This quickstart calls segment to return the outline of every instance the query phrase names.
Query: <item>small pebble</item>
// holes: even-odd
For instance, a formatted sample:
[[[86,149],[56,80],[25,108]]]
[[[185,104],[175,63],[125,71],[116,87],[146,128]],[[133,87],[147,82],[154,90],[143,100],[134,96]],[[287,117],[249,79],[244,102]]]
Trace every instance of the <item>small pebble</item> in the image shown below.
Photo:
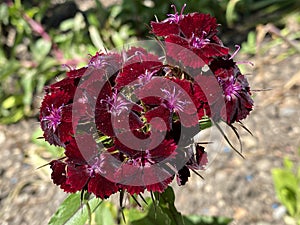
[[[0,131],[0,145],[2,145],[5,141],[6,137],[3,131]]]
[[[253,180],[253,176],[251,175],[247,175],[246,178],[247,181],[249,182]]]
[[[18,178],[14,177],[13,176],[10,180],[11,184],[16,184],[18,182]]]
[[[272,206],[273,209],[275,209],[279,207],[279,204],[277,203],[273,203]]]
[[[226,145],[223,149],[224,152],[229,153],[231,150],[232,149],[227,146]]]
[[[274,209],[273,214],[273,218],[277,220],[281,219],[286,213],[286,209],[285,206],[282,205],[278,206],[278,207]]]
[[[272,167],[272,163],[269,159],[265,158],[267,159],[262,159],[257,162],[256,165],[257,169],[260,171],[265,171],[270,170],[268,169]]]
[[[256,225],[273,225],[271,223],[265,222],[257,222]]]
[[[293,114],[297,112],[296,109],[292,108],[281,108],[279,111],[280,116],[284,117],[288,117],[293,115]]]

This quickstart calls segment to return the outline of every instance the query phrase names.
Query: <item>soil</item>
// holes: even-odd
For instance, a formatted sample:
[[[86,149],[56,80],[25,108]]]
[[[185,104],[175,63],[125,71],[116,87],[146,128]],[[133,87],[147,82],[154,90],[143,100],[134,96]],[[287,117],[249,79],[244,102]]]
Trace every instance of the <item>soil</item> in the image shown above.
[[[248,80],[253,90],[255,105],[255,109],[243,123],[252,132],[253,136],[239,128],[243,145],[243,153],[244,159],[229,148],[225,141],[221,146],[207,146],[210,162],[207,170],[201,173],[204,177],[204,180],[194,175],[184,187],[174,187],[176,192],[176,205],[179,211],[185,214],[215,215],[230,217],[235,220],[230,224],[254,224],[265,225],[274,224],[279,225],[287,223],[285,210],[276,197],[271,174],[272,168],[281,167],[284,157],[288,157],[299,165],[299,157],[298,152],[300,145],[300,78],[299,69],[300,55],[296,53],[278,61],[277,56],[286,52],[290,48],[285,42],[248,60],[255,64],[249,72]],[[66,196],[62,191],[51,182],[49,167],[36,168],[52,160],[51,155],[42,147],[32,143],[33,132],[39,127],[38,121],[30,119],[11,125],[0,125],[0,153],[1,157],[0,170],[0,225],[32,225],[47,224],[51,216]],[[200,139],[210,138],[209,134]]]

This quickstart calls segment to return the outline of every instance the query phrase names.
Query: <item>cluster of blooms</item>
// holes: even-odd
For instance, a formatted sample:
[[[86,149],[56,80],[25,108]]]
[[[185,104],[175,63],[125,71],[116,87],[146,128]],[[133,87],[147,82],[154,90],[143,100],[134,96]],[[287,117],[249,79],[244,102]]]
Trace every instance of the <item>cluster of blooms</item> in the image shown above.
[[[210,118],[213,122],[224,121],[229,125],[247,117],[253,106],[249,85],[245,77],[241,73],[229,52],[218,37],[216,19],[207,14],[195,13],[185,15],[176,11],[162,22],[151,22],[151,31],[164,46],[165,57],[160,57],[140,47],[132,47],[119,53],[115,52],[96,53],[85,67],[68,71],[64,79],[45,88],[46,93],[40,109],[40,121],[45,140],[54,145],[64,147],[66,157],[50,162],[53,182],[58,185],[66,192],[87,191],[101,198],[106,198],[122,189],[130,194],[139,194],[145,191],[163,192],[175,177],[179,185],[184,185],[187,181],[191,171],[203,170],[207,162],[207,156],[203,146],[194,142],[193,138],[200,130],[199,122],[204,118]]]

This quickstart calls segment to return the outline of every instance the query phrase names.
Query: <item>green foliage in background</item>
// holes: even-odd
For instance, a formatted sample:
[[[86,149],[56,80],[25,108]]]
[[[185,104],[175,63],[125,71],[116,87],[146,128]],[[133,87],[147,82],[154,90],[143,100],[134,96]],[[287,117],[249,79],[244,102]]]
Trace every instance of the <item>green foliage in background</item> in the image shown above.
[[[87,223],[90,224],[96,224],[111,225],[115,224],[130,225],[155,225],[159,224],[170,225],[227,225],[233,220],[225,217],[202,216],[194,215],[185,216],[178,212],[174,205],[175,197],[174,190],[169,186],[163,194],[155,194],[155,199],[159,199],[159,201],[153,200],[149,197],[145,199],[146,203],[141,208],[131,199],[131,206],[126,207],[122,207],[122,212],[117,206],[111,202],[94,198],[89,198],[90,196],[85,196],[82,202],[80,201],[81,193],[73,194],[69,195],[61,205],[57,211],[49,221],[49,225],[59,225],[63,224],[68,225],[83,225]]]
[[[286,158],[284,160],[284,164],[283,168],[276,168],[272,170],[272,174],[276,193],[278,199],[286,208],[290,216],[294,218],[298,225],[300,222],[300,165],[297,166],[290,160]]]
[[[222,24],[222,32],[229,30],[236,30],[248,32],[250,30],[255,28],[257,24],[262,24],[272,22],[278,25],[283,23],[282,18],[286,15],[300,10],[300,1],[296,0],[267,0],[263,1],[259,0],[198,0],[189,0],[191,1],[181,0],[174,1],[166,0],[147,0],[143,1],[139,0],[123,0],[121,4],[122,9],[116,18],[120,18],[122,23],[130,25],[136,32],[138,36],[144,36],[148,31],[147,26],[141,26],[141,24],[149,24],[147,22],[155,19],[154,14],[160,20],[164,19],[167,13],[174,13],[174,9],[170,8],[171,3],[175,5],[179,13],[182,7],[186,2],[187,6],[184,12],[196,12],[208,13],[217,18],[218,23]]]
[[[31,115],[31,106],[34,94],[41,91],[46,81],[56,75],[57,75],[57,71],[52,70],[55,65],[54,59],[48,55],[51,48],[51,44],[43,39],[33,36],[30,26],[23,17],[24,10],[19,2],[9,7],[3,3],[0,6],[0,64],[0,123],[9,123],[16,122],[26,115]],[[37,8],[30,8],[25,12],[29,15],[33,15],[37,12]]]
[[[80,11],[74,2],[68,1],[63,4],[52,6],[49,1],[36,1],[26,2],[21,4],[21,0],[17,0],[10,3],[0,3],[0,123],[14,123],[25,117],[30,117],[37,116],[43,89],[45,85],[51,83],[54,78],[58,78],[67,69],[62,66],[65,65],[76,67],[86,65],[86,55],[93,54],[99,50],[105,51],[105,47],[110,49],[128,42],[135,40],[133,36],[134,32],[126,25],[122,25],[115,17],[121,9],[120,7],[104,8],[101,3],[97,0],[97,7],[85,12]]]
[[[240,25],[240,27],[245,27],[242,29],[247,29],[254,28],[258,24],[263,24],[271,22],[277,25],[283,22],[282,19],[285,16],[291,13],[298,12],[300,8],[300,1],[296,0],[263,0],[265,1],[257,0],[230,0],[227,5],[226,10],[226,20],[228,27],[233,27],[236,25]]]

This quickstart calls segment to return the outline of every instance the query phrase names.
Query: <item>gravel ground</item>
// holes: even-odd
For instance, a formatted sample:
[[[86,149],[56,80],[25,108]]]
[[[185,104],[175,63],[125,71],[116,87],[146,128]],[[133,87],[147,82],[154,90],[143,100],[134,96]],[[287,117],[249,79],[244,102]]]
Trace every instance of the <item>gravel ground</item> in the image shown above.
[[[179,211],[186,214],[220,215],[234,218],[233,224],[257,224],[261,225],[278,224],[285,224],[285,216],[284,209],[276,199],[271,174],[271,169],[282,165],[283,158],[287,156],[296,162],[300,162],[297,154],[300,144],[300,78],[299,69],[300,55],[294,55],[281,61],[275,60],[276,56],[287,51],[288,47],[285,43],[261,55],[257,56],[251,60],[255,65],[248,78],[252,88],[258,90],[271,89],[271,90],[254,92],[255,108],[251,115],[244,123],[252,132],[253,137],[241,129],[241,134],[244,146],[243,159],[229,149],[225,143],[219,146],[212,145],[207,147],[210,163],[206,171],[202,173],[204,180],[194,175],[183,188],[175,187],[176,195],[176,204]],[[48,167],[35,169],[51,160],[51,156],[41,147],[34,145],[31,141],[33,131],[38,128],[38,123],[34,119],[7,126],[0,124],[0,154],[1,158],[0,171],[0,224],[6,225],[33,225],[46,224],[52,214],[66,195],[50,181],[50,171]],[[207,138],[214,138],[208,134]]]
[[[6,126],[0,125],[0,153],[1,157],[0,172],[0,224],[5,225],[33,225],[46,224],[51,216],[56,210],[60,203],[66,196],[62,191],[51,182],[50,175],[50,168],[37,169],[37,167],[42,165],[51,159],[45,150],[31,143],[32,132],[38,128],[38,122],[31,120],[29,121],[23,121],[17,124]]]

